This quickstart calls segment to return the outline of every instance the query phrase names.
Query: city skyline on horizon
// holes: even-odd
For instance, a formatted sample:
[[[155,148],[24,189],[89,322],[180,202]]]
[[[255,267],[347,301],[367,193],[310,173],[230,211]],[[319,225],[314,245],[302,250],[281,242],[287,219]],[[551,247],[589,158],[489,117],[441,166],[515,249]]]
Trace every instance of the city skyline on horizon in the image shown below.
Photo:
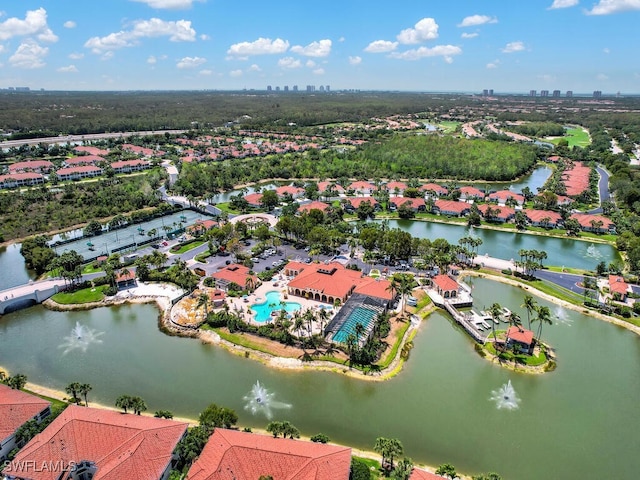
[[[278,6],[247,0],[240,15],[237,8],[211,0],[109,0],[111,8],[98,10],[78,0],[26,0],[19,3],[1,6],[0,18],[0,88],[17,87],[61,91],[204,90],[224,91],[265,90],[267,85],[297,85],[303,93],[307,85],[331,85],[332,92],[343,90],[472,93],[492,89],[498,94],[525,94],[531,90],[574,91],[576,96],[602,90],[603,96],[639,94],[640,69],[629,60],[635,57],[633,47],[640,39],[635,26],[640,18],[640,0],[536,0],[515,6],[505,0],[497,0],[485,6],[466,0],[426,6],[417,0],[391,6],[375,1],[365,9],[353,3],[345,6],[333,0],[302,8],[294,3]]]

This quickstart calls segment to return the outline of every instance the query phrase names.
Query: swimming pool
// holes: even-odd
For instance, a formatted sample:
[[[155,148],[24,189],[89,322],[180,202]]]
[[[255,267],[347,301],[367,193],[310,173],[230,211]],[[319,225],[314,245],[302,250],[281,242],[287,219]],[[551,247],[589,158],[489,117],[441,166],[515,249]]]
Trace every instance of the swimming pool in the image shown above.
[[[251,310],[255,312],[254,320],[261,323],[267,322],[271,317],[271,313],[274,311],[280,311],[283,307],[280,303],[283,300],[279,291],[271,291],[266,294],[265,301],[251,306]],[[284,306],[285,311],[290,313],[298,310],[301,308],[301,304],[297,302],[290,302],[286,301]]]
[[[365,332],[368,332],[373,324],[377,312],[370,309],[358,306],[353,310],[349,316],[338,330],[333,337],[333,341],[339,343],[346,343],[348,335],[352,333],[355,334],[355,328],[358,323],[362,324],[365,329]]]

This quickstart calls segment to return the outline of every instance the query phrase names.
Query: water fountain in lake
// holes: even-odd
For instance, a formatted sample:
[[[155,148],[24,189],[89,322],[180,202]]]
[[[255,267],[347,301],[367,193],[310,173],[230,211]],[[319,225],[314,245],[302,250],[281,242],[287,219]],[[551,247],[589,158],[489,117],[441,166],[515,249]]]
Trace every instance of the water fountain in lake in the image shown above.
[[[518,408],[520,400],[517,395],[509,379],[508,383],[503,385],[500,389],[492,391],[490,399],[495,402],[498,409],[504,409],[513,410]]]
[[[291,405],[274,400],[275,393],[269,391],[258,382],[260,381],[256,381],[251,390],[247,395],[242,398],[246,401],[245,410],[249,411],[254,415],[260,413],[265,415],[267,419],[272,419],[272,409],[282,409],[291,408]]]
[[[102,340],[99,338],[104,332],[97,332],[77,322],[75,326],[72,330],[70,335],[66,336],[63,343],[58,347],[64,349],[63,354],[65,355],[74,350],[78,350],[85,353],[91,344],[95,344],[102,343]]]
[[[597,248],[594,244],[590,244],[586,251],[586,257],[591,258],[597,259],[601,259],[602,258],[602,254]]]
[[[553,314],[555,322],[559,324],[568,325],[572,324],[571,320],[567,314],[565,309],[562,306],[558,305],[555,309]]]

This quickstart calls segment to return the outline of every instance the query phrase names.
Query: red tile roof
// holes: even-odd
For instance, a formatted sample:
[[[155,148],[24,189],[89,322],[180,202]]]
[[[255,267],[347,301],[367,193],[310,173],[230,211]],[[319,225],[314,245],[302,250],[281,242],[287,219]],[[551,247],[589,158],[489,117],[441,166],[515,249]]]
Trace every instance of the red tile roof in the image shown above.
[[[520,204],[524,203],[525,199],[524,196],[510,191],[511,190],[502,190],[490,194],[489,197],[492,200],[496,200],[500,202],[505,202],[510,199],[513,199]]]
[[[458,201],[446,200],[435,200],[434,206],[442,212],[452,212],[458,214],[458,215],[465,211],[470,209],[470,205],[467,203]]]
[[[96,166],[92,165],[83,165],[79,166],[66,168],[63,168],[56,171],[57,176],[70,175],[76,173],[88,173],[90,172],[101,173],[102,169]]]
[[[352,197],[347,199],[350,204],[356,209],[364,202],[368,202],[373,206],[377,205],[378,203],[376,199],[372,197]]]
[[[65,164],[70,165],[93,164],[100,162],[104,162],[105,160],[104,158],[96,155],[81,155],[83,156],[74,157],[65,159]]]
[[[625,296],[628,292],[628,284],[625,282],[623,277],[614,275],[609,275],[609,286],[611,293],[617,293]]]
[[[531,209],[527,209],[523,211],[530,222],[536,223],[540,223],[544,218],[548,218],[551,224],[556,224],[562,219],[561,215],[557,212],[542,210]]]
[[[421,198],[397,197],[392,197],[388,200],[392,203],[397,207],[399,207],[407,202],[412,208],[417,210],[420,207],[426,207],[425,199]]]
[[[566,188],[566,194],[569,196],[577,196],[589,188],[589,176],[591,169],[580,162],[576,162],[563,171],[562,180]]]
[[[411,475],[409,480],[442,480],[444,477],[439,476],[429,472],[415,468],[414,469]]]
[[[148,166],[152,164],[148,161],[143,160],[139,159],[135,159],[133,160],[126,160],[114,162],[110,164],[112,168],[117,169],[129,166],[134,167],[140,165]]]
[[[609,219],[603,216],[599,215],[586,214],[578,213],[574,213],[569,217],[576,219],[582,227],[592,228],[591,222],[602,222],[601,229],[608,229],[613,226],[613,222]]]
[[[260,193],[253,193],[245,196],[244,199],[251,205],[257,206],[261,205],[261,200],[263,195]]]
[[[133,280],[135,280],[136,276],[136,275],[135,271],[129,270],[127,272],[119,271],[116,275],[116,282],[127,282]]]
[[[469,197],[484,198],[485,196],[484,192],[474,187],[470,186],[464,186],[459,188],[461,195],[467,198]]]
[[[328,190],[330,186],[332,190],[333,191],[339,193],[344,193],[344,189],[341,185],[337,184],[333,183],[335,182],[321,181],[323,182],[318,182],[317,187],[318,185],[318,191],[321,193]]]
[[[24,172],[20,173],[15,173],[3,175],[0,175],[0,183],[3,183],[5,181],[9,182],[23,180],[31,180],[44,179],[44,176],[42,174],[29,172]]]
[[[361,272],[345,268],[342,264],[335,262],[328,264],[309,264],[304,267],[296,277],[289,282],[288,287],[291,289],[297,289],[313,291],[337,298],[344,298],[350,294],[361,278]],[[287,265],[284,269],[289,269],[294,266]]]
[[[375,190],[375,185],[369,182],[363,181],[355,181],[349,185],[349,188],[355,190]]]
[[[493,217],[505,220],[516,214],[515,213],[515,209],[510,207],[494,205],[484,204],[478,206],[478,210],[482,213],[482,215],[486,217],[487,212],[490,207],[493,213]]]
[[[511,326],[507,331],[508,338],[523,344],[530,345],[533,341],[533,331],[525,329],[521,327],[515,326]]]
[[[97,155],[101,156],[106,155],[110,152],[106,150],[91,146],[78,146],[74,148],[75,153],[76,152],[83,152],[88,153],[92,155]]]
[[[392,194],[397,187],[399,191],[407,190],[405,189],[409,188],[406,186],[408,185],[403,182],[396,181],[392,181],[387,183],[384,187]]]
[[[440,274],[435,276],[434,276],[432,280],[435,285],[442,291],[453,291],[453,290],[457,291],[459,287],[458,283],[448,275]]]
[[[43,160],[33,160],[27,161],[17,162],[8,166],[9,172],[17,172],[25,170],[48,170],[53,168],[54,166],[52,162]]]
[[[258,278],[254,275],[249,274],[250,270],[248,267],[238,264],[230,264],[223,269],[210,275],[214,278],[237,284],[241,288],[245,288],[247,278],[252,278],[254,285],[258,283]]]
[[[306,191],[302,188],[293,186],[281,186],[276,188],[276,192],[279,197],[281,197],[287,194],[289,194],[293,196],[300,195]]]
[[[372,297],[381,298],[387,300],[392,300],[392,293],[390,287],[391,283],[387,280],[379,278],[363,277],[359,281],[353,293],[357,293]]]
[[[429,184],[422,185],[419,190],[426,191],[434,191],[436,194],[441,195],[445,195],[449,192],[447,188],[437,184],[433,183],[427,183]]]
[[[0,384],[0,443],[15,433],[18,428],[27,421],[33,418],[49,406],[50,402],[35,396],[19,390],[15,390],[5,385]]]
[[[318,201],[314,201],[312,202],[307,204],[301,205],[298,209],[298,211],[303,212],[308,212],[312,210],[312,209],[316,209],[322,211],[322,212],[326,211],[329,207],[326,203]]]
[[[293,440],[223,429],[216,429],[199,457],[187,473],[187,480],[256,480],[262,475],[270,475],[276,480],[348,480],[350,470],[351,450],[345,447]]]
[[[176,445],[186,431],[187,424],[170,420],[71,405],[64,410],[42,433],[35,436],[16,456],[15,462],[21,462],[28,470],[20,473],[33,480],[55,480],[60,476],[60,471],[32,468],[53,460],[62,462],[67,466],[71,463],[83,460],[95,462],[98,469],[93,480],[121,480],[125,479],[146,480],[158,480],[169,464]]]

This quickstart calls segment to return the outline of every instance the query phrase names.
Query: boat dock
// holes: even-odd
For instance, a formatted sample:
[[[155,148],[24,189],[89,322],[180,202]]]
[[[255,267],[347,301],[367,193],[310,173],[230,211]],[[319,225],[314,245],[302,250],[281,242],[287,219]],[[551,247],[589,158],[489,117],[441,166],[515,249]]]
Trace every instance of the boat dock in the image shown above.
[[[445,300],[444,305],[445,309],[451,314],[455,321],[459,324],[478,342],[482,344],[486,343],[488,337],[481,330],[485,328],[490,328],[490,326],[483,318],[473,311],[465,313],[458,311],[453,304]]]

